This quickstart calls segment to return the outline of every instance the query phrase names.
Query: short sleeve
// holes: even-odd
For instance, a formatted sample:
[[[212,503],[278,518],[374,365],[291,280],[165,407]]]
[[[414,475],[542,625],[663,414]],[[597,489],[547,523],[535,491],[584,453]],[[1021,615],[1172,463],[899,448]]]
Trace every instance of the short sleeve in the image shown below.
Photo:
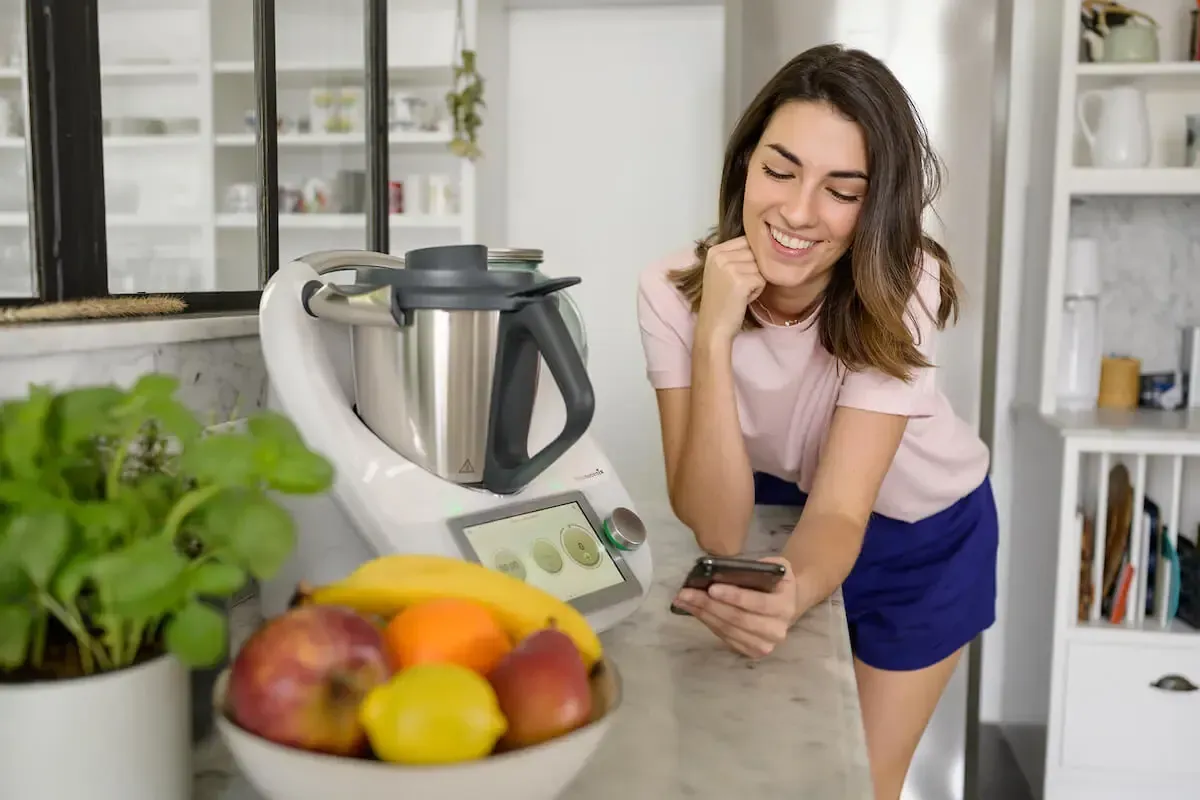
[[[639,276],[637,311],[647,376],[654,389],[684,388],[690,386],[691,348],[694,323],[691,311],[686,300],[671,282],[667,274],[670,270],[688,265],[690,261],[678,257],[652,265]]]
[[[930,416],[934,411],[937,397],[935,366],[915,369],[910,381],[904,381],[871,368],[845,374],[836,405],[870,411],[914,417]],[[940,265],[935,259],[927,255],[922,264],[922,273],[918,281],[917,290],[909,304],[905,322],[913,333],[919,350],[930,364],[936,365],[936,338],[938,333],[936,317],[940,301]]]

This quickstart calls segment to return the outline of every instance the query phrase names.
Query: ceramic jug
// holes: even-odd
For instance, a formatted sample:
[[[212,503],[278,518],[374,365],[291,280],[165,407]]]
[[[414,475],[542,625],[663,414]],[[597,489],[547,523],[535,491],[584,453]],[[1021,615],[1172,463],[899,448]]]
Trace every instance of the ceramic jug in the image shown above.
[[[1086,90],[1080,93],[1077,102],[1077,115],[1081,132],[1089,147],[1093,166],[1104,168],[1142,168],[1150,164],[1151,146],[1148,116],[1144,94],[1134,86],[1116,86],[1111,88]],[[1097,123],[1094,127],[1088,120],[1088,109],[1098,105]]]
[[[1114,3],[1100,11],[1098,18],[1098,30],[1103,38],[1103,61],[1117,63],[1146,63],[1159,61],[1159,25],[1153,18],[1143,12],[1127,8]]]

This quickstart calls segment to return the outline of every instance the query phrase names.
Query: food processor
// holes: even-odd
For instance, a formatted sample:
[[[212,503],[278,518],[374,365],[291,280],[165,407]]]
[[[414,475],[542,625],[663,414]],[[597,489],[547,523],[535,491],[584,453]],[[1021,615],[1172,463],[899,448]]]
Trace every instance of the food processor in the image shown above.
[[[652,584],[652,560],[645,527],[615,470],[588,431],[594,412],[594,394],[586,368],[586,344],[581,317],[565,290],[580,283],[580,278],[549,278],[541,273],[539,251],[490,250],[482,245],[454,245],[411,250],[402,257],[367,251],[345,250],[314,252],[284,265],[268,280],[260,305],[260,337],[269,380],[269,406],[290,418],[311,448],[323,454],[337,470],[333,491],[321,497],[279,497],[297,523],[297,549],[279,574],[259,587],[265,614],[282,613],[301,581],[320,585],[343,577],[367,560],[388,553],[442,554],[471,560],[529,582],[578,608],[598,632],[608,629],[637,609]]]

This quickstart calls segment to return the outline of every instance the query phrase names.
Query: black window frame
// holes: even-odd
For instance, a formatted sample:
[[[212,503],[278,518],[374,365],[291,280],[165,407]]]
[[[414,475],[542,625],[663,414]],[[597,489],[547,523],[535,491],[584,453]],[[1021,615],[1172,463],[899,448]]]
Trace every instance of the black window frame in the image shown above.
[[[31,297],[0,298],[0,307],[20,307],[88,298],[123,296],[109,291],[99,39],[99,0],[25,0],[29,136],[30,250],[37,291]],[[387,99],[388,93],[387,36],[387,0],[364,0],[365,164],[368,192],[364,249],[387,253],[389,248]],[[256,154],[258,273],[260,288],[279,267],[279,204],[277,126],[257,125]],[[252,0],[255,93],[258,120],[276,120],[276,0]],[[262,289],[252,291],[162,292],[183,299],[187,307],[179,315],[257,311]]]

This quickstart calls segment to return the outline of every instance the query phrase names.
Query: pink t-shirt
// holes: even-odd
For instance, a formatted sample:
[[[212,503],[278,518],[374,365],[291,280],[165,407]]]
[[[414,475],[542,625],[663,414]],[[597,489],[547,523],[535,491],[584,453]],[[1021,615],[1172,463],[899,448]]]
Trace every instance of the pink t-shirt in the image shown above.
[[[816,325],[806,322],[792,327],[768,326],[740,333],[733,342],[732,363],[740,423],[752,468],[796,483],[802,491],[809,492],[836,405],[909,416],[909,422],[892,464],[882,484],[874,512],[903,521],[918,521],[948,507],[980,485],[989,470],[989,451],[973,429],[956,415],[945,396],[935,385],[934,368],[920,370],[908,384],[874,370],[839,373],[834,357],[820,345]],[[695,317],[687,302],[667,277],[667,272],[696,263],[690,250],[674,254],[650,266],[639,277],[638,312],[648,377],[655,389],[690,387],[691,355]],[[919,321],[917,344],[928,361],[935,364],[936,324],[914,296],[910,307]],[[924,265],[917,292],[931,313],[936,313],[939,300],[938,264],[930,257]]]

